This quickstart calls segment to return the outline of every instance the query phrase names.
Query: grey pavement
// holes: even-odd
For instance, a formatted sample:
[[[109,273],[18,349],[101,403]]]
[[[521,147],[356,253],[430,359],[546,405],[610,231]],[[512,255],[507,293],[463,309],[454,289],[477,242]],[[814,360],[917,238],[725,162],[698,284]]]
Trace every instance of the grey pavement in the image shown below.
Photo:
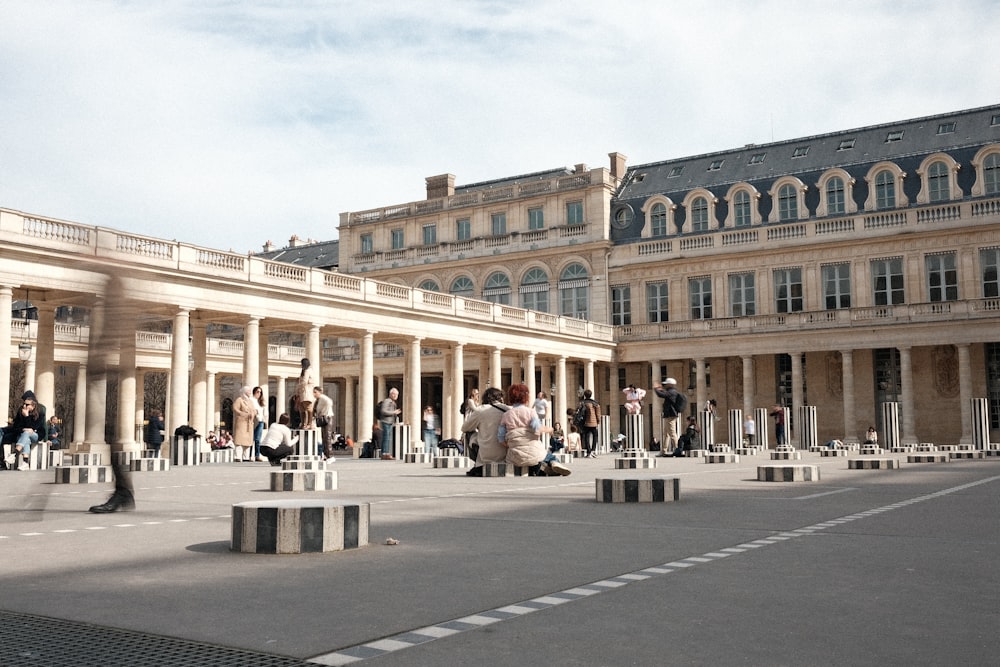
[[[362,665],[995,665],[1000,659],[1000,458],[907,465],[895,470],[848,470],[847,460],[804,453],[802,462],[821,466],[819,482],[773,483],[756,481],[756,466],[773,463],[763,455],[724,465],[660,457],[656,470],[613,470],[613,455],[573,462],[571,477],[468,478],[463,471],[427,465],[338,458],[339,490],[329,492],[270,493],[268,464],[216,464],[134,474],[137,511],[96,516],[85,510],[109,496],[111,486],[54,484],[52,471],[0,472],[0,666],[357,664]],[[301,555],[242,554],[230,551],[230,516],[233,503],[272,498],[339,498],[371,503],[370,546],[349,551]],[[595,503],[595,478],[675,476],[680,479],[680,502],[656,504]]]

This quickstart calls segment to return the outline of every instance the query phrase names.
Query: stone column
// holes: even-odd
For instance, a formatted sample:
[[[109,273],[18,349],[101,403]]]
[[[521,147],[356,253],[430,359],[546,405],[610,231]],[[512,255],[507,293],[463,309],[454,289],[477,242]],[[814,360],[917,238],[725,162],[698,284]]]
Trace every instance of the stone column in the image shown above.
[[[696,369],[696,386],[695,401],[699,413],[706,408],[708,399],[707,392],[707,385],[706,361],[703,357],[695,359]],[[681,382],[683,382],[683,378],[676,378]],[[678,431],[682,426],[678,424]]]
[[[407,371],[404,380],[404,395],[405,399],[404,414],[404,421],[411,426],[410,432],[411,440],[416,441],[421,439],[423,425],[422,420],[421,398],[420,394],[421,386],[421,338],[415,338],[410,341],[406,355]],[[406,443],[405,447],[400,450],[405,453],[411,451],[413,443]]]
[[[10,382],[11,372],[11,346],[13,291],[10,285],[0,285],[0,425],[6,425],[10,417],[9,410]]]
[[[911,348],[906,347],[898,348],[900,355],[900,379],[901,389],[900,400],[902,413],[901,436],[901,444],[906,445],[917,444],[918,442],[915,432],[915,414],[913,386]]]
[[[788,414],[799,415],[799,409],[803,406],[802,375],[803,371],[802,364],[802,354],[798,351],[790,352],[791,362],[792,402],[792,407]],[[787,443],[796,446],[800,443],[798,438],[799,430],[797,423],[793,433],[791,421],[786,419],[785,428],[785,435]]]
[[[207,433],[215,427],[211,422],[210,404],[208,402],[207,343],[207,324],[196,317],[191,323],[192,335],[192,342],[191,355],[194,361],[191,379],[191,389],[190,424],[206,439]]]
[[[490,371],[490,386],[496,387],[502,390],[505,388],[502,385],[502,348],[498,347],[494,347],[491,354]]]
[[[134,417],[135,431],[135,441],[140,444],[140,449],[143,449],[144,437],[145,409],[145,381],[146,371],[137,368],[135,381],[136,391],[136,401]]]
[[[366,331],[360,340],[358,407],[357,414],[358,442],[362,442],[369,439],[374,419],[374,388],[373,384],[374,366],[374,332]]]
[[[167,435],[172,435],[177,427],[188,423],[188,382],[189,372],[188,368],[190,352],[189,335],[189,327],[190,311],[186,308],[181,308],[174,314],[172,330],[172,348],[170,378],[169,413],[169,422],[166,429]]]
[[[250,316],[244,327],[243,344],[243,373],[242,384],[252,388],[260,384],[260,318],[256,316]],[[314,358],[310,358],[314,364],[319,361]]]
[[[560,421],[565,421],[567,407],[567,358],[564,356],[560,356],[557,361],[556,372],[556,384],[557,388],[556,395],[552,398],[555,412]]]
[[[511,369],[511,384],[526,383],[522,376],[523,369],[522,364],[522,359],[521,355],[515,355],[515,363],[512,364]]]
[[[842,359],[842,377],[843,403],[842,407],[844,415],[844,428],[843,443],[854,444],[860,442],[857,434],[855,390],[854,383],[853,350],[843,350],[840,352]]]
[[[958,357],[958,367],[962,431],[959,443],[971,445],[974,439],[972,429],[972,401],[973,397],[971,364],[970,359],[970,345],[960,343],[957,347]]]
[[[55,309],[53,305],[41,302],[36,304],[38,315],[35,351],[36,369],[33,388],[39,403],[47,407],[49,416],[55,415],[55,338],[54,334],[55,320]]]
[[[629,420],[622,424],[619,406],[622,405],[624,396],[619,385],[619,366],[617,361],[612,361],[609,365],[607,370],[609,377],[610,396],[608,396],[605,413],[609,418],[613,437],[624,432]],[[641,440],[637,443],[642,449],[647,445],[642,440],[646,431],[643,423],[638,426],[633,426],[633,433],[626,433],[626,436],[634,436],[637,431]],[[596,387],[594,388],[595,399],[597,395]],[[644,416],[641,417],[640,422],[644,420]]]
[[[259,327],[259,341],[258,374],[256,382],[251,386],[260,386],[262,390],[262,397],[265,406],[269,405],[270,388],[269,383],[270,376],[269,357],[268,334],[263,327]],[[268,417],[265,416],[265,431],[269,424]],[[268,412],[265,407],[265,414]]]
[[[357,445],[368,439],[366,435],[363,439],[358,427],[356,412],[356,400],[357,384],[356,379],[352,376],[344,376],[344,404],[341,422],[345,434],[352,436]]]
[[[485,353],[478,356],[479,368],[478,378],[476,387],[480,390],[480,397],[488,386],[491,386],[489,365],[490,359]],[[502,391],[502,387],[499,387]]]
[[[32,348],[30,357],[24,364],[24,375],[23,384],[21,391],[23,392],[33,388],[35,384],[37,351],[38,351],[37,339],[35,344]]]
[[[460,439],[461,431],[461,426],[464,419],[463,415],[458,411],[465,401],[464,382],[464,343],[459,342],[453,344],[452,353],[452,368],[451,373],[454,380],[452,387],[452,404],[456,409],[452,410],[451,422],[452,426],[450,433],[451,438]]]
[[[214,430],[221,418],[216,399],[217,395],[217,377],[215,372],[206,372],[206,381],[205,386],[206,390],[205,403],[207,407],[207,416],[208,424],[205,433],[209,430]]]
[[[136,448],[135,437],[135,415],[137,402],[136,377],[136,309],[123,305],[117,309],[118,325],[121,329],[119,348],[119,371],[117,425],[115,439],[119,451]]]
[[[322,365],[322,358],[320,337],[321,331],[321,325],[317,323],[311,324],[307,337],[306,354],[315,369],[315,377],[318,384],[322,385],[323,372]]]
[[[651,431],[654,435],[662,444],[664,440],[663,425],[662,421],[663,399],[654,392],[653,385],[662,383],[665,378],[661,374],[662,364],[662,360],[656,359],[650,361],[651,383],[646,396],[650,399],[652,410],[652,419],[654,426]]]
[[[591,389],[595,400],[599,400],[599,393],[596,385],[595,366],[595,360],[589,359],[585,361],[584,372],[584,381],[585,389]]]
[[[74,401],[73,443],[83,443],[86,433],[88,383],[87,379],[88,375],[86,362],[78,365],[77,372]]]
[[[105,332],[105,302],[99,298],[90,309],[90,333],[88,341],[88,353],[86,403],[86,415],[84,441],[84,450],[92,452],[100,453],[106,456],[110,455],[110,447],[105,441],[107,386],[107,355],[109,354]]]
[[[537,387],[535,378],[536,372],[536,356],[534,352],[527,352],[524,357],[524,372],[525,376],[524,381],[529,390],[529,396],[534,400],[539,391],[544,391],[547,395],[548,389],[541,390]],[[552,424],[552,414],[547,414],[547,423]]]
[[[742,366],[743,411],[743,414],[752,415],[756,400],[754,393],[754,368],[753,357],[749,355],[741,356]]]

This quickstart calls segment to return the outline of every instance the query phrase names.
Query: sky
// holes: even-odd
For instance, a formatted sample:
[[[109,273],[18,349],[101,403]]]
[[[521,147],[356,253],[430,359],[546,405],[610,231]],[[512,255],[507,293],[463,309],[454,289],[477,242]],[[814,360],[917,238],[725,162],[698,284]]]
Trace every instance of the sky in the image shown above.
[[[991,45],[1000,33],[997,1],[821,0],[631,0],[627,3],[587,0],[0,0],[0,208],[240,253],[259,251],[268,240],[283,248],[291,236],[321,241],[336,238],[340,214],[425,199],[425,177],[451,172],[459,185],[584,163],[592,168],[609,166],[608,152],[621,152],[634,165],[995,104],[1000,100],[1000,70]]]

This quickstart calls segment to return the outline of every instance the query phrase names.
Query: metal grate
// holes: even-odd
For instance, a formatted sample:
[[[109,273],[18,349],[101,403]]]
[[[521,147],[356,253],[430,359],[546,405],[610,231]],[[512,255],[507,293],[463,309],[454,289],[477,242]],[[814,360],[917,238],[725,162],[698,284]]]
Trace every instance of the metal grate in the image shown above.
[[[207,644],[186,640],[20,613],[0,611],[0,664],[4,667],[158,667],[306,667],[310,664],[295,658]]]

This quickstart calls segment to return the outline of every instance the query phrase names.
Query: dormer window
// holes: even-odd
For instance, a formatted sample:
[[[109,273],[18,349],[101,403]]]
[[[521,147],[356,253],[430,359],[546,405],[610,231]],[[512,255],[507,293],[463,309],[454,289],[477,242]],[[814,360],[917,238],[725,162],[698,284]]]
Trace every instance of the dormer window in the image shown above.
[[[795,148],[793,152],[792,158],[799,158],[807,156],[809,151],[810,146],[801,146]]]
[[[684,167],[682,166],[674,166],[668,174],[668,178],[678,177],[682,174]]]
[[[938,135],[954,133],[956,129],[956,122],[945,122],[939,124],[937,130]]]
[[[893,131],[888,133],[886,139],[886,143],[890,143],[900,141],[902,140],[904,132],[901,130],[897,131]]]
[[[841,151],[853,149],[855,146],[856,138],[849,138],[841,141],[838,146],[837,150]]]
[[[767,153],[756,153],[751,156],[748,162],[749,165],[759,164],[763,163]]]
[[[713,171],[720,170],[724,163],[724,159],[718,159],[720,160],[715,160],[711,162],[708,168],[708,171]]]

